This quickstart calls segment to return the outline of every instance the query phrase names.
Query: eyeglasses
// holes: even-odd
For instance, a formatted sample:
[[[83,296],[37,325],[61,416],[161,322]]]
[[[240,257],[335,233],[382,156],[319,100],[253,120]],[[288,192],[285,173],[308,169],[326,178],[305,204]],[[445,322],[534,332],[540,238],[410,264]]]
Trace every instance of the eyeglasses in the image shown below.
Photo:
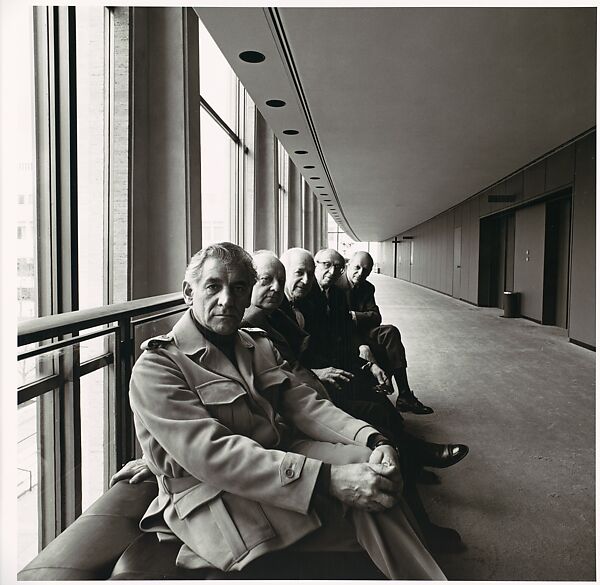
[[[327,261],[316,261],[316,263],[321,265],[327,270],[328,270],[333,267],[335,271],[336,270],[343,270],[345,266],[346,265],[338,263],[334,263]]]

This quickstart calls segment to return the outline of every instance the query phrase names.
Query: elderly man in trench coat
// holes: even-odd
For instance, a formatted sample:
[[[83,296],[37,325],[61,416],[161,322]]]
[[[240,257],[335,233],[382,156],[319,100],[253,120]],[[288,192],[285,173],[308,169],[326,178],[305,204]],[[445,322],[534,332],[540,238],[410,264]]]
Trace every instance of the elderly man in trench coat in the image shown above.
[[[187,568],[216,567],[224,571],[239,570],[261,555],[287,547],[321,550],[329,543],[352,551],[359,546],[365,549],[379,569],[390,579],[444,579],[444,575],[421,542],[403,507],[397,455],[386,439],[367,424],[344,413],[282,367],[283,362],[263,331],[239,329],[256,277],[250,256],[235,244],[225,243],[209,246],[194,256],[188,267],[183,284],[183,296],[190,308],[169,334],[144,342],[144,352],[133,369],[129,394],[137,432],[149,469],[158,477],[159,493],[141,521],[141,529],[169,537],[177,536],[183,543],[176,563]]]

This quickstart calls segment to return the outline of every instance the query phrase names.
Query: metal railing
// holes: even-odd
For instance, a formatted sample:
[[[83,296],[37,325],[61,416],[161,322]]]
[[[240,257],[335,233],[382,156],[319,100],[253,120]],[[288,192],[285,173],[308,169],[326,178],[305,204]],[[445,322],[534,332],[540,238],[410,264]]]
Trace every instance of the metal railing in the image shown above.
[[[103,395],[102,419],[104,440],[103,467],[104,489],[108,488],[110,477],[124,463],[139,454],[128,397],[129,380],[136,355],[137,327],[176,315],[187,309],[179,292],[139,300],[37,318],[18,325],[18,361],[36,358],[32,370],[36,378],[30,382],[23,381],[17,390],[17,402],[19,406],[35,400],[38,495],[38,522],[39,548],[43,548],[79,516],[82,510],[82,437],[89,429],[90,421],[82,421],[81,377],[105,367],[99,389]],[[81,362],[81,343],[98,338],[104,339],[91,358]],[[137,331],[139,335],[152,336],[146,331]]]
[[[17,346],[21,347],[36,343],[44,343],[44,345],[18,353],[18,361],[45,354],[92,339],[114,333],[115,337],[114,350],[79,364],[79,377],[112,363],[119,364],[127,381],[133,364],[134,352],[133,344],[136,326],[181,312],[186,308],[179,292],[149,298],[43,317],[21,322],[18,327]],[[19,404],[35,398],[56,387],[60,382],[60,374],[53,374],[30,383],[19,386],[17,400]],[[86,334],[80,332],[97,327],[103,328]]]

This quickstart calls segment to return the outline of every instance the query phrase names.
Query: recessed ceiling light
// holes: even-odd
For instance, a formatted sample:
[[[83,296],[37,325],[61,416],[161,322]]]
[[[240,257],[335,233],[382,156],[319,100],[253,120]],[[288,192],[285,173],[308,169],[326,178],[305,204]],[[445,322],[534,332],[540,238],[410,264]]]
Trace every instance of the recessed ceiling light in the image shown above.
[[[298,135],[299,133],[299,131],[298,130],[288,129],[283,131],[283,134],[288,135]]]
[[[296,149],[295,154],[302,155],[308,154],[308,151],[304,150],[297,150]]]
[[[276,99],[266,100],[266,105],[277,108],[282,107],[286,105],[286,101]]]
[[[265,55],[259,52],[255,51],[244,51],[239,54],[239,58],[243,61],[250,63],[259,63],[265,61]]]
[[[313,169],[316,167],[313,165],[307,165],[302,168],[306,169]]]

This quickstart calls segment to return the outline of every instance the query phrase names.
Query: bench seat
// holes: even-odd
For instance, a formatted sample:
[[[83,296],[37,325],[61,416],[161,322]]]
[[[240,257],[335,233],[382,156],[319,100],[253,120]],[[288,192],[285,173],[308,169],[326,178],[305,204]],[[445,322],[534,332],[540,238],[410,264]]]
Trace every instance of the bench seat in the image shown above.
[[[215,569],[190,570],[177,567],[174,562],[181,544],[174,542],[159,542],[155,535],[141,532],[138,523],[157,492],[156,483],[149,481],[134,485],[122,481],[113,486],[18,573],[18,580],[52,581],[57,580],[200,580],[204,579],[301,580],[327,579],[331,580],[384,579],[383,575],[373,564],[365,553],[325,552],[297,552],[279,551],[259,558],[241,571],[225,573]]]

